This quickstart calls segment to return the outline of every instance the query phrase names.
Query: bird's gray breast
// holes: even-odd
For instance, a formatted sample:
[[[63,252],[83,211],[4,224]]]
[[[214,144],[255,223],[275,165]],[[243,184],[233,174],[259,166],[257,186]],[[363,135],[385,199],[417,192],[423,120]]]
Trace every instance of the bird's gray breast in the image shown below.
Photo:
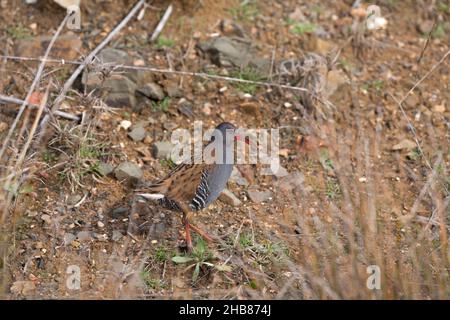
[[[212,168],[209,172],[204,172],[199,186],[198,186],[196,194],[194,198],[191,203],[191,208],[194,210],[200,210],[204,208],[217,199],[222,191],[226,186],[227,182],[231,175],[233,168],[233,164],[218,164]]]

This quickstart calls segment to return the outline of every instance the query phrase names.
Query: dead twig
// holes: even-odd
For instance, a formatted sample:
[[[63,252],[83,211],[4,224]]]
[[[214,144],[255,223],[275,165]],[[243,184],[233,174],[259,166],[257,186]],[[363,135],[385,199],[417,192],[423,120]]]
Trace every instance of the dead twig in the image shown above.
[[[139,0],[134,6],[131,10],[125,17],[106,37],[83,61],[73,73],[70,77],[65,83],[59,94],[55,100],[51,109],[53,113],[57,110],[76,79],[81,73],[88,64],[92,63],[95,57],[119,32],[131,19],[140,9],[145,3],[145,0]],[[45,132],[45,127],[51,115],[47,114],[43,119],[41,123],[40,128],[41,132],[38,140],[41,140]]]
[[[0,150],[0,160],[2,159],[3,155],[9,144],[9,141],[21,117],[27,106],[29,100],[31,96],[39,82],[46,63],[46,60],[53,46],[71,14],[67,14],[63,20],[60,24],[57,30],[51,40],[45,52],[44,57],[39,66],[35,76],[34,80],[29,89],[27,95],[22,104],[16,117],[13,122]]]
[[[15,97],[7,96],[0,94],[0,103],[11,103],[20,105],[24,103],[24,102],[25,101]],[[76,121],[80,121],[80,117],[77,116],[69,113],[58,110],[54,112],[54,115],[63,118],[70,120]],[[35,109],[40,107],[39,106],[34,104],[27,104],[27,107]],[[44,112],[49,112],[48,106],[44,106]]]
[[[150,39],[150,42],[154,42],[162,31],[167,22],[171,15],[173,10],[173,6],[171,5],[169,5],[164,14],[162,18],[155,29]]]
[[[220,80],[232,82],[238,82],[242,83],[258,85],[259,86],[274,87],[296,91],[309,92],[309,90],[305,88],[301,87],[286,85],[276,83],[259,81],[255,81],[225,76],[215,75],[205,73],[201,73],[188,71],[181,71],[166,69],[162,69],[146,66],[115,65],[116,70],[120,69],[127,70],[137,70],[148,71],[156,73],[172,74],[182,76],[187,76],[203,78],[207,79]],[[55,63],[68,64],[82,65],[83,62],[71,60],[47,59],[47,62]],[[13,60],[32,61],[40,61],[40,58],[35,58],[12,56],[0,56],[0,58],[5,58]],[[92,64],[92,62],[87,64],[87,65]]]

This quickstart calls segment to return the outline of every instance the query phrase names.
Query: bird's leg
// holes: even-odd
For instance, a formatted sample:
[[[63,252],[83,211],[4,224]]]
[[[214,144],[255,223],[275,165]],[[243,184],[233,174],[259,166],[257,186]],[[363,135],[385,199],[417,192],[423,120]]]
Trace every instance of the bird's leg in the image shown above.
[[[209,234],[197,227],[193,225],[189,222],[189,218],[192,213],[191,212],[188,208],[189,207],[180,204],[180,206],[183,212],[183,222],[185,227],[186,235],[186,241],[188,249],[189,250],[193,249],[192,242],[192,241],[190,233],[190,229],[191,229],[198,234],[203,238],[209,243],[213,241],[213,239]]]
[[[193,247],[192,242],[191,236],[190,233],[190,223],[189,225],[187,214],[183,214],[183,221],[185,228],[185,233],[186,233],[185,237],[186,243],[188,250],[189,251],[191,251]]]
[[[188,223],[189,225],[192,230],[198,234],[203,238],[209,243],[213,242],[213,238],[207,233],[199,228],[193,225]]]

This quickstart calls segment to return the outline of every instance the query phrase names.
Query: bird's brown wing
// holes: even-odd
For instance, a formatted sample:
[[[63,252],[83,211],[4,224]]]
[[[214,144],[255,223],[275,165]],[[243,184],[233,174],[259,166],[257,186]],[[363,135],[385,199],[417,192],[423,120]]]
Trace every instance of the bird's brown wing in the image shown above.
[[[145,188],[143,191],[154,194],[162,194],[167,198],[183,205],[189,205],[195,196],[198,186],[200,185],[203,173],[208,171],[210,165],[204,164],[180,164],[164,178]]]

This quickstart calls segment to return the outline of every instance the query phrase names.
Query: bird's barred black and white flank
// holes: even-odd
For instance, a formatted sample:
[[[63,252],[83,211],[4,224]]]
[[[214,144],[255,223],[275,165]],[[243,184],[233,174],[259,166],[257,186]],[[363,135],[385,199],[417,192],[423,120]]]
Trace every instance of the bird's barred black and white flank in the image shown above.
[[[209,194],[209,188],[207,180],[208,175],[208,171],[202,171],[202,175],[200,183],[196,191],[196,193],[190,205],[191,208],[196,211],[200,210],[204,208],[205,208],[207,199]]]

